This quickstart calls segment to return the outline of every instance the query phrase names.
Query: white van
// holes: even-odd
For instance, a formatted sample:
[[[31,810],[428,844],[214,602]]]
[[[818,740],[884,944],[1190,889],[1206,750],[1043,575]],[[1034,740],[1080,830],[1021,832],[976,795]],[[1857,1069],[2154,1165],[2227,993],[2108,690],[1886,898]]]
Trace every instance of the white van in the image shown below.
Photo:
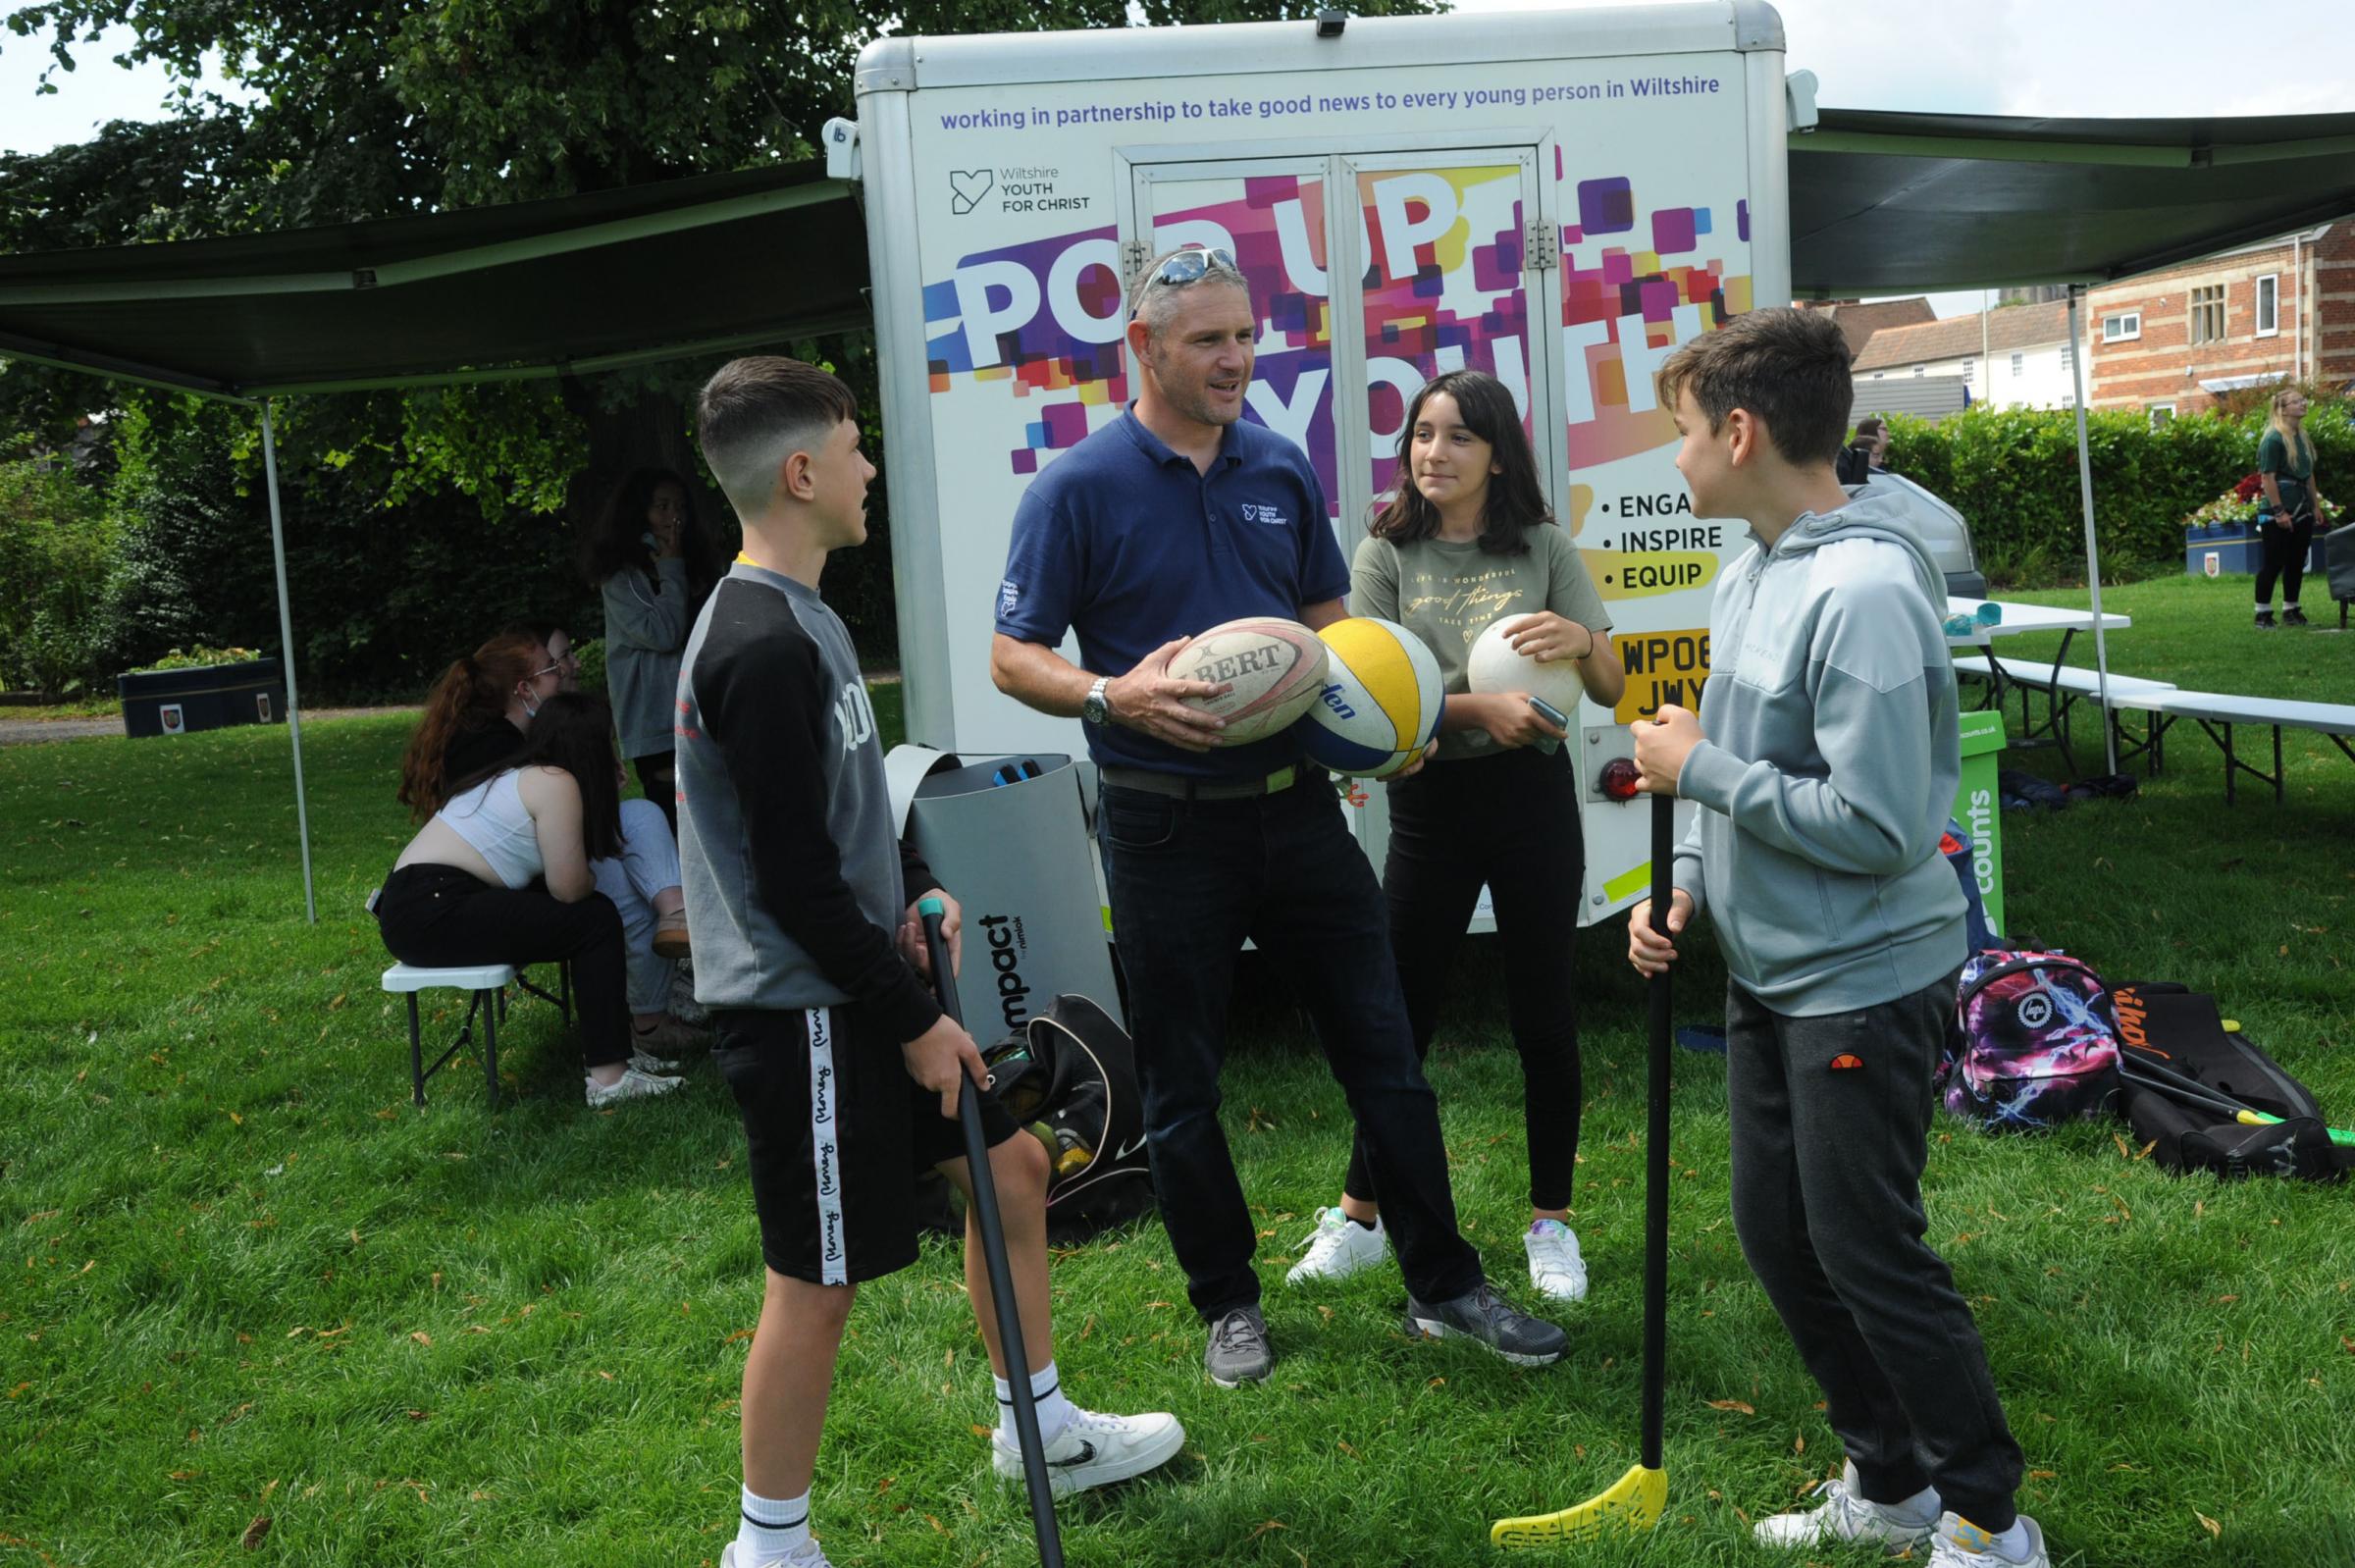
[[[1757,0],[1502,15],[1324,20],[1239,26],[880,40],[861,57],[857,121],[828,128],[833,168],[863,182],[883,386],[894,559],[910,741],[968,755],[1085,752],[1078,722],[1042,716],[996,692],[988,672],[994,606],[1018,497],[1030,479],[1132,397],[1123,341],[1125,285],[1155,253],[1193,240],[1229,249],[1249,276],[1262,333],[1247,413],[1304,447],[1322,476],[1346,560],[1391,477],[1406,398],[1432,374],[1464,366],[1495,373],[1523,406],[1551,501],[1612,611],[1629,692],[1616,711],[1584,705],[1571,739],[1587,801],[1582,924],[1639,898],[1649,859],[1644,808],[1599,793],[1604,763],[1631,751],[1626,724],[1670,701],[1693,706],[1708,668],[1707,606],[1718,572],[1746,547],[1741,526],[1695,519],[1672,464],[1675,436],[1652,380],[1669,351],[1735,313],[1789,301],[1784,49],[1780,18]],[[1387,821],[1380,788],[1351,791],[1361,840],[1380,866]]]

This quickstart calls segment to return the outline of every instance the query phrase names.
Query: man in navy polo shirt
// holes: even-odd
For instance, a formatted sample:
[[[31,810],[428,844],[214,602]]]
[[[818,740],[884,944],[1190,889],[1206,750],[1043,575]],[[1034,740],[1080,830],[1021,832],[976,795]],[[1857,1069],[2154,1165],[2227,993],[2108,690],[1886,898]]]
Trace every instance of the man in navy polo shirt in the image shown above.
[[[1478,1255],[1457,1230],[1436,1103],[1417,1061],[1389,951],[1380,887],[1323,773],[1309,769],[1290,735],[1223,746],[1219,723],[1180,701],[1226,689],[1170,675],[1167,661],[1189,637],[1233,617],[1275,614],[1319,627],[1341,617],[1348,579],[1314,469],[1298,446],[1240,418],[1254,362],[1255,322],[1246,282],[1226,252],[1187,247],[1155,261],[1131,296],[1127,338],[1139,394],[1125,414],[1060,457],[1029,487],[1019,508],[996,621],[991,666],[997,687],[1044,712],[1081,716],[1102,777],[1100,830],[1115,927],[1133,1009],[1148,1142],[1164,1222],[1210,1337],[1204,1365],[1221,1386],[1267,1379],[1273,1365],[1252,1259],[1256,1235],[1218,1117],[1226,1018],[1236,955],[1247,936],[1294,977],[1370,1152],[1384,1217],[1409,1286],[1409,1333],[1472,1338],[1524,1365],[1557,1361],[1567,1340],[1559,1328],[1513,1311],[1485,1283]],[[1068,630],[1077,631],[1081,665],[1056,653]]]

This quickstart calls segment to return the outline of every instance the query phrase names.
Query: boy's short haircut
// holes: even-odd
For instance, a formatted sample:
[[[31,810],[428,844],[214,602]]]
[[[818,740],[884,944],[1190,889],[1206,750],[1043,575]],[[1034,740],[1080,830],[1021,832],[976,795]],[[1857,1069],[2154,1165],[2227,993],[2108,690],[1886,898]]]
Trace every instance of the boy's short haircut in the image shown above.
[[[704,387],[698,398],[698,437],[704,458],[740,516],[764,513],[784,460],[796,450],[813,451],[840,421],[857,418],[857,399],[838,378],[811,365],[784,356],[745,356],[726,363]]]
[[[1777,307],[1752,311],[1685,344],[1667,359],[1655,381],[1662,403],[1673,410],[1687,390],[1714,433],[1734,409],[1741,407],[1764,422],[1776,452],[1793,465],[1831,464],[1842,448],[1855,396],[1850,351],[1831,314]]]

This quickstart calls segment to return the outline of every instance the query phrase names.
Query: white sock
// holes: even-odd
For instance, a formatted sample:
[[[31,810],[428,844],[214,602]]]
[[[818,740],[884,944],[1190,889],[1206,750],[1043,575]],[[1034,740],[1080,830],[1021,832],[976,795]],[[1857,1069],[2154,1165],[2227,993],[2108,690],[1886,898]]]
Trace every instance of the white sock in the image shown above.
[[[1926,1488],[1896,1503],[1873,1503],[1874,1508],[1897,1522],[1911,1525],[1935,1525],[1943,1510],[1941,1497],[1934,1488]]]
[[[1042,1443],[1051,1443],[1060,1437],[1074,1413],[1074,1407],[1061,1388],[1056,1365],[1051,1361],[1031,1375],[1029,1381]],[[1010,1380],[993,1377],[999,1416],[997,1432],[999,1439],[1011,1448],[1018,1445],[1012,1386]]]
[[[747,1487],[742,1490],[740,1530],[737,1538],[740,1568],[755,1568],[789,1556],[810,1542],[810,1493],[789,1499],[763,1498]]]
[[[2029,1539],[2025,1523],[2015,1516],[2014,1524],[2006,1531],[1993,1538],[1994,1549],[2003,1556],[2017,1561],[2023,1559],[2028,1549]]]

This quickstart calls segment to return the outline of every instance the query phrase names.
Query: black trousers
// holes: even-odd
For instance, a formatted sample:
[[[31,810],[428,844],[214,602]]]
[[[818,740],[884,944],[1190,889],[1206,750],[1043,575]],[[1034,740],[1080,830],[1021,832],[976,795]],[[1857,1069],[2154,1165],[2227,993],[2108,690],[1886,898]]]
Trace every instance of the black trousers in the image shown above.
[[[1452,962],[1485,882],[1491,889],[1505,975],[1509,1023],[1523,1065],[1525,1124],[1532,1208],[1547,1210],[1570,1206],[1579,1138],[1583,1088],[1571,965],[1583,885],[1583,839],[1576,784],[1567,756],[1522,748],[1480,758],[1430,763],[1414,777],[1389,785],[1390,831],[1385,874],[1390,937],[1419,1061],[1427,1056],[1445,995]],[[1378,1201],[1361,1139],[1354,1145],[1343,1190],[1352,1197]]]
[[[375,911],[387,949],[401,963],[432,967],[505,964],[514,966],[571,960],[584,1064],[591,1068],[627,1062],[632,1051],[626,990],[622,920],[614,905],[601,893],[567,904],[537,886],[516,890],[491,884],[456,866],[414,864],[394,870],[383,886]]]
[[[1918,992],[1857,1012],[1806,1018],[1777,1014],[1738,985],[1729,983],[1727,1009],[1732,1210],[1743,1251],[1826,1399],[1826,1413],[1870,1500],[1895,1503],[1934,1484],[1946,1508],[1989,1532],[2010,1528],[2023,1463],[1993,1385],[1982,1341],[1948,1266],[1923,1240],[1928,1224],[1919,1192],[1934,1100],[1932,1078],[1957,995],[1955,974]]]
[[[2285,513],[2293,520],[2289,528],[2272,522],[2261,529],[2261,562],[2255,584],[2255,603],[2260,610],[2270,610],[2276,577],[2280,582],[2284,604],[2297,606],[2317,521],[2309,489],[2295,480],[2281,476],[2276,481]]]
[[[659,807],[669,823],[675,839],[677,832],[677,791],[675,769],[675,752],[664,752],[632,758],[631,762],[645,797]]]
[[[1187,1279],[1190,1302],[1207,1321],[1259,1300],[1255,1228],[1219,1117],[1228,1009],[1239,950],[1247,936],[1290,976],[1313,1019],[1319,1040],[1372,1157],[1402,1274],[1414,1297],[1429,1304],[1461,1296],[1482,1283],[1480,1259],[1458,1229],[1436,1102],[1418,1065],[1385,936],[1374,870],[1348,832],[1332,789],[1319,772],[1272,795],[1237,800],[1186,801],[1107,782],[1101,791],[1099,824],[1121,964],[1127,978],[1153,1178],[1165,1228]]]

